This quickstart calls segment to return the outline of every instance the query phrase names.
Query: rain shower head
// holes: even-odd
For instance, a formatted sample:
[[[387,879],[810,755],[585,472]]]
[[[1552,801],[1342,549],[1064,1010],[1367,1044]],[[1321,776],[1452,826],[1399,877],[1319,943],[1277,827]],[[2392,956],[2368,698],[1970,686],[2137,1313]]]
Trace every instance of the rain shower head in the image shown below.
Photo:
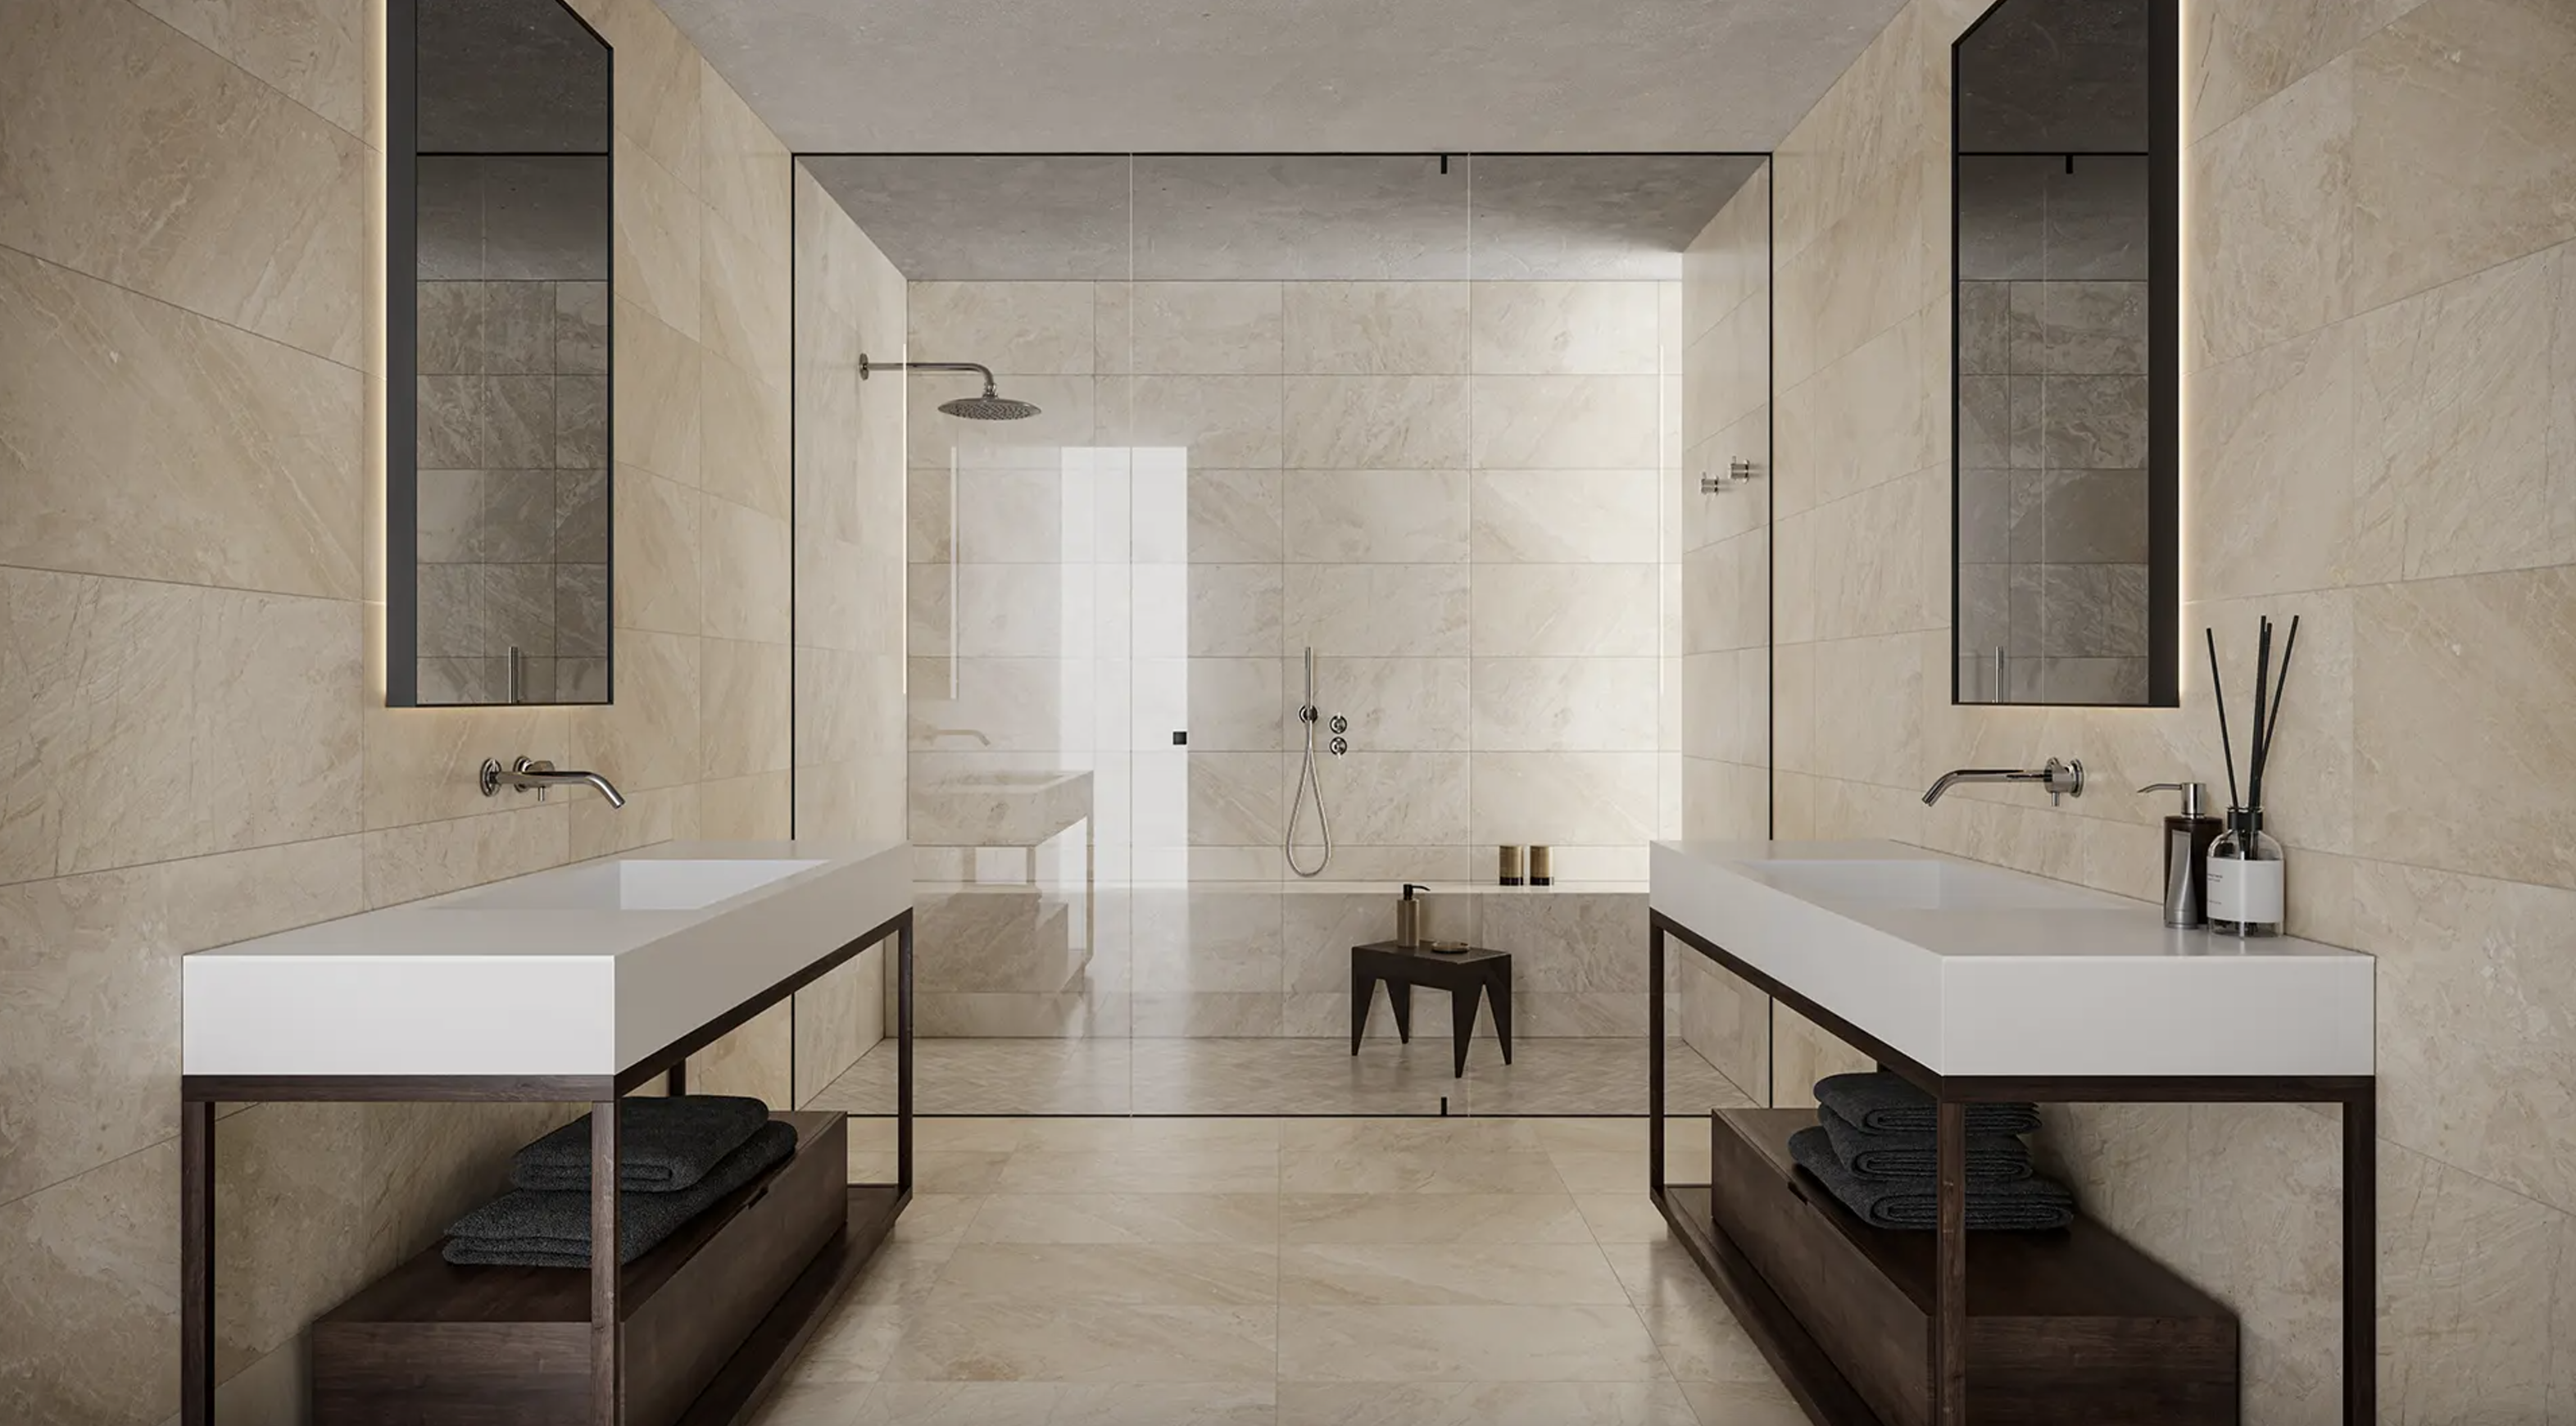
[[[868,379],[875,370],[913,370],[969,372],[980,374],[985,382],[981,397],[962,398],[942,403],[937,409],[943,413],[965,419],[985,421],[1002,421],[1026,419],[1041,413],[1035,404],[998,396],[993,373],[981,364],[946,362],[874,363],[863,353],[858,364],[861,379]]]

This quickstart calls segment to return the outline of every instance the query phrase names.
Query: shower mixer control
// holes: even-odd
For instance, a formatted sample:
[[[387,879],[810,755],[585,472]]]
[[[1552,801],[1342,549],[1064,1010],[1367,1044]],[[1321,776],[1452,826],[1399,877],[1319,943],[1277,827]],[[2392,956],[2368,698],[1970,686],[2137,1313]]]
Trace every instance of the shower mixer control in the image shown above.
[[[1328,746],[1330,752],[1334,755],[1345,755],[1349,750],[1348,738],[1337,736],[1332,738]]]
[[[1346,734],[1349,730],[1349,721],[1346,716],[1336,715],[1329,720],[1329,730],[1335,734]]]

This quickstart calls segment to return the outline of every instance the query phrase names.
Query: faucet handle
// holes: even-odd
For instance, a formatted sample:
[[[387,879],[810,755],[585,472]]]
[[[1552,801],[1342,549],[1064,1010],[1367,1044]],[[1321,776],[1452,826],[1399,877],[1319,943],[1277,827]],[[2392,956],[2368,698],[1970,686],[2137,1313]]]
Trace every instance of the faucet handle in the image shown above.
[[[2052,799],[2052,805],[2062,805],[2062,799],[2067,796],[2082,797],[2086,781],[2085,769],[2081,759],[2062,760],[2052,757],[2044,764],[2045,786]]]

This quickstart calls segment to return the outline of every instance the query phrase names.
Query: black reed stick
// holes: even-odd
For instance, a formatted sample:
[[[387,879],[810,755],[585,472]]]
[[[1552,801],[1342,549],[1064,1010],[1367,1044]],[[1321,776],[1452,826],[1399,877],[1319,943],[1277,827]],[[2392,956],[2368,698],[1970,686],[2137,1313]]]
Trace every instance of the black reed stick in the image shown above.
[[[2268,758],[2274,743],[2286,684],[2287,673],[2293,656],[2300,625],[2300,616],[2294,615],[2283,651],[2278,674],[2274,682],[2270,720],[2263,734],[2263,762],[2268,767]]]
[[[2272,626],[2267,615],[2259,619],[2258,644],[2258,673],[2253,710],[2253,724],[2250,730],[2251,743],[2246,791],[2249,808],[2259,809],[2262,805],[2262,784],[2266,747],[2264,740],[2267,716],[2267,696],[2271,663]]]
[[[2232,749],[2232,738],[2228,728],[2221,670],[2214,637],[2214,629],[2205,627],[2213,684],[2213,691],[2222,737],[2222,749],[2225,755],[2230,785],[2230,808],[2240,807],[2236,772]]]

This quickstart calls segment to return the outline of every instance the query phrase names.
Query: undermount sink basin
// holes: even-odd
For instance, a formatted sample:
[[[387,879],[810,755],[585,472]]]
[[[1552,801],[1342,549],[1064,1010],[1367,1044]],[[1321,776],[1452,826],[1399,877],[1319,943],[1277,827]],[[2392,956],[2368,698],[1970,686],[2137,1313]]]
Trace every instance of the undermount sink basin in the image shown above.
[[[1860,860],[1778,861],[1762,864],[1756,876],[1801,899],[1887,909],[1934,911],[1981,911],[2011,909],[2120,909],[2120,903],[2097,893],[2027,877],[1986,871],[1949,862],[1927,860]]]
[[[709,906],[825,864],[816,860],[696,860],[639,858],[586,865],[503,884],[435,902],[440,910],[558,910],[687,911]]]

